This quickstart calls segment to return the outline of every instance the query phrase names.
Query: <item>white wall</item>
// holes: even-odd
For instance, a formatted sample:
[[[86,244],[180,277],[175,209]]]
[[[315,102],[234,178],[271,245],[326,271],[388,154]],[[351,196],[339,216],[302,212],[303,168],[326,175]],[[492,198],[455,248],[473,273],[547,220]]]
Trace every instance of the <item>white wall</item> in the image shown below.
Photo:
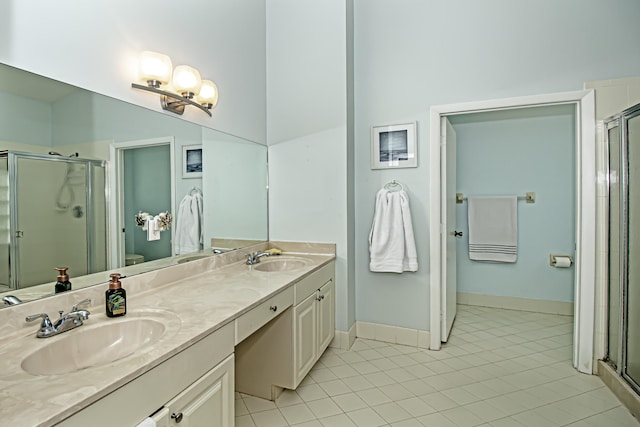
[[[353,262],[353,246],[349,252],[349,214],[348,186],[350,169],[348,151],[347,104],[347,2],[343,0],[314,0],[301,2],[296,0],[270,0],[267,4],[267,138],[269,146],[269,192],[270,239],[337,243],[336,290],[336,329],[347,332],[355,322],[354,280],[349,281],[349,267]]]
[[[266,131],[265,42],[265,2],[261,0],[194,0],[187,2],[128,1],[120,0],[81,2],[70,0],[47,2],[35,0],[4,0],[0,6],[0,62],[156,110],[160,110],[159,97],[131,89],[131,82],[137,82],[137,58],[140,51],[147,50],[158,51],[170,55],[175,66],[184,63],[198,68],[204,78],[210,78],[216,82],[220,91],[219,103],[212,119],[195,108],[185,112],[185,119],[264,144]]]
[[[429,187],[428,154],[428,110],[433,105],[582,89],[583,81],[637,75],[640,71],[640,49],[634,41],[640,39],[640,27],[636,22],[640,12],[640,3],[634,0],[581,0],[522,2],[503,0],[474,1],[356,0],[355,5],[355,92],[356,272],[356,315],[358,320],[417,329],[429,329],[428,214]],[[420,270],[414,274],[391,275],[369,273],[367,238],[371,222],[375,192],[390,179],[397,179],[408,187],[418,248]],[[370,126],[409,121],[418,120],[418,168],[377,171],[370,170]]]

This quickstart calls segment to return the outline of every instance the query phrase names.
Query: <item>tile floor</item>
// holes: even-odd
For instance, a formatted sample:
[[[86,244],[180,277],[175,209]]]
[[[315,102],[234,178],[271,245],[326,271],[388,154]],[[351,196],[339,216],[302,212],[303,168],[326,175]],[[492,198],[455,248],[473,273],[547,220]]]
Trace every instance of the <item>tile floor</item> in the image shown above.
[[[236,427],[277,427],[281,426],[328,427],[356,426],[361,427],[478,426],[513,427],[590,426],[623,427],[640,425],[597,376],[582,375],[571,367],[573,317],[470,306],[458,306],[458,313],[450,341],[439,352],[357,338],[350,351],[329,348],[296,391],[285,391],[275,403],[236,392]]]

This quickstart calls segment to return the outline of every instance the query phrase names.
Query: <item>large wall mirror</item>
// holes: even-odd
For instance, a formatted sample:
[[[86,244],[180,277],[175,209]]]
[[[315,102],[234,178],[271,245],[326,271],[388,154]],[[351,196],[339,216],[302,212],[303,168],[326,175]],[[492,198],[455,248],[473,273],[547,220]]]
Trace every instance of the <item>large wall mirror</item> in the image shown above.
[[[24,301],[53,295],[58,267],[67,267],[73,289],[106,282],[110,270],[132,275],[212,255],[216,252],[239,248],[268,240],[267,183],[267,150],[266,146],[194,124],[168,114],[150,110],[8,66],[0,63],[0,252],[0,294],[15,296]],[[145,222],[138,221],[140,211],[155,216],[167,211],[174,217],[171,227],[151,234]],[[184,238],[193,228],[193,221],[179,221],[199,206],[203,212],[200,239]]]

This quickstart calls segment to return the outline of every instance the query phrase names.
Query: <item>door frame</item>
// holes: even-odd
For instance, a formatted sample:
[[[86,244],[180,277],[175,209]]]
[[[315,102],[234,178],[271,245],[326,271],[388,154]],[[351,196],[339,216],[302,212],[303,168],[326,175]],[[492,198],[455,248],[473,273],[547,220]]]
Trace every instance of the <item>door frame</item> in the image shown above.
[[[125,256],[124,237],[122,231],[124,224],[124,212],[123,169],[124,151],[131,149],[154,146],[169,145],[170,151],[170,163],[171,211],[174,212],[175,206],[175,189],[176,185],[175,174],[175,138],[171,136],[139,140],[119,142],[115,142],[110,145],[110,163],[113,169],[109,176],[109,185],[111,198],[110,211],[110,217],[114,224],[110,231],[110,269],[124,267]],[[175,227],[171,227],[171,254],[175,255],[174,247]]]
[[[593,90],[578,91],[499,99],[433,106],[430,109],[430,301],[430,350],[439,350],[441,346],[441,307],[445,283],[441,280],[444,258],[441,252],[441,238],[446,236],[446,231],[442,229],[442,215],[441,196],[447,184],[441,175],[441,117],[464,114],[551,105],[572,104],[576,109],[576,137],[575,146],[576,170],[575,203],[576,248],[574,286],[574,320],[573,365],[578,371],[589,374],[593,373],[595,303],[596,179],[596,142],[595,97]]]

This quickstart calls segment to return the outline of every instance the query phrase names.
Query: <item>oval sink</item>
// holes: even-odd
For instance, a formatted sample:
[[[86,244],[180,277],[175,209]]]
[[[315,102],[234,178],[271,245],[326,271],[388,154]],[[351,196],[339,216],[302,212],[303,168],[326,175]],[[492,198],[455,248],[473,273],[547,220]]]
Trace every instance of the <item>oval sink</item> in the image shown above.
[[[309,261],[305,259],[297,258],[280,258],[276,259],[263,260],[258,264],[253,265],[253,269],[264,272],[274,272],[289,271],[299,269],[304,267],[308,265]]]
[[[95,327],[83,326],[71,331],[65,332],[61,336],[49,338],[51,342],[47,343],[41,348],[23,359],[21,366],[26,372],[36,375],[52,375],[73,372],[86,368],[105,364],[116,361],[130,355],[144,347],[157,341],[165,332],[166,328],[164,323],[153,319],[143,318],[135,318],[109,323],[103,323]]]

